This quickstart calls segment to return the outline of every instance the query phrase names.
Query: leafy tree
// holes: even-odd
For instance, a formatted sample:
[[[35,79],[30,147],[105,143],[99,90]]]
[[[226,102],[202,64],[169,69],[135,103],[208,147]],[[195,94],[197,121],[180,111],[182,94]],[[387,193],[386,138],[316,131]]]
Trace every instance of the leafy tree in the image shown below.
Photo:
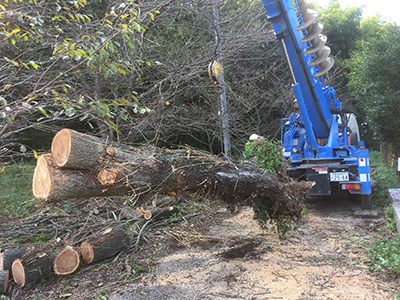
[[[391,142],[395,149],[400,149],[400,90],[399,85],[400,75],[398,71],[400,67],[400,31],[398,27],[393,25],[388,25],[384,30],[382,35],[359,41],[357,50],[352,52],[351,58],[348,62],[348,66],[351,71],[349,75],[349,87],[355,97],[358,101],[359,106],[364,109],[371,128],[374,133],[377,140]]]
[[[217,26],[213,12],[215,1],[142,0],[121,2],[113,1],[33,1],[24,0],[15,2],[7,1],[2,6],[2,34],[7,42],[2,44],[3,66],[0,70],[0,83],[3,90],[0,111],[0,143],[10,139],[17,132],[31,128],[55,132],[62,127],[84,127],[119,142],[138,143],[145,142],[155,145],[189,144],[206,149],[213,153],[220,153],[222,146],[221,124],[216,91],[207,73],[207,65],[217,58],[215,32]],[[290,86],[290,73],[267,20],[265,10],[259,1],[219,1],[220,18],[218,40],[225,67],[225,77],[233,150],[240,154],[249,135],[254,132],[275,137],[279,135],[279,119],[287,115],[293,95]],[[20,20],[28,20],[23,25]]]
[[[2,61],[0,83],[2,89],[0,115],[0,140],[4,141],[16,133],[29,128],[44,128],[42,125],[51,121],[53,125],[65,126],[69,120],[79,119],[86,122],[91,126],[104,130],[103,124],[118,132],[118,120],[131,118],[135,113],[151,111],[140,106],[133,90],[126,78],[138,77],[151,62],[147,62],[132,54],[143,38],[145,27],[149,28],[162,8],[170,2],[159,2],[147,7],[143,11],[133,0],[110,7],[105,1],[32,1],[24,0],[11,2],[7,0],[0,8],[2,10],[0,22],[3,26],[1,34],[5,42],[1,45]],[[49,130],[57,131],[57,127]]]
[[[324,25],[324,33],[328,38],[328,43],[332,50],[333,55],[341,59],[345,59],[349,58],[350,50],[354,48],[356,42],[361,35],[360,26],[362,11],[362,7],[350,7],[343,9],[340,5],[338,0],[331,0],[326,9],[320,9],[320,20]]]

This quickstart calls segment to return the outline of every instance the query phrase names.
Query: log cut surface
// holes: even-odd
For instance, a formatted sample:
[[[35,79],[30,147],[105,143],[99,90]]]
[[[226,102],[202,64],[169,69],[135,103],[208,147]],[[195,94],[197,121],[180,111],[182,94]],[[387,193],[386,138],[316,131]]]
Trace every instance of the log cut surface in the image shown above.
[[[71,274],[75,272],[79,266],[80,262],[80,256],[79,252],[74,249],[74,248],[70,246],[66,246],[56,257],[54,260],[53,266],[54,272],[58,275],[66,275]]]

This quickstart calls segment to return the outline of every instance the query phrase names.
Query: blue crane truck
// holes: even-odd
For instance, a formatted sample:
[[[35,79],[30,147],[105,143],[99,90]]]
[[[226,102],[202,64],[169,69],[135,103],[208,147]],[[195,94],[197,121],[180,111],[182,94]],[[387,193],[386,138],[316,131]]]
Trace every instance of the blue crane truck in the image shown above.
[[[296,180],[303,180],[316,182],[308,194],[316,196],[329,196],[336,191],[347,191],[351,197],[356,197],[360,199],[362,209],[370,211],[372,193],[368,150],[360,139],[360,131],[354,114],[343,113],[341,109],[342,104],[336,97],[335,89],[327,85],[324,78],[335,63],[330,56],[330,48],[326,46],[327,38],[322,34],[323,26],[318,20],[319,12],[315,10],[307,8],[304,0],[263,0],[263,4],[290,69],[294,81],[292,87],[303,118],[306,132],[304,145],[303,149],[298,149],[298,135],[296,131],[298,125],[286,118],[281,120],[281,139],[284,156],[292,161],[288,170],[288,175]]]

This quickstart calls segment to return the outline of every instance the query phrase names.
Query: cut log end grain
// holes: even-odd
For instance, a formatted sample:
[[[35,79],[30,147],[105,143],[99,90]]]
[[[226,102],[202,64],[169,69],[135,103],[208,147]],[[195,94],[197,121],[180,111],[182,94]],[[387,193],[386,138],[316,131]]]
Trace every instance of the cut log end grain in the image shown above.
[[[24,268],[20,259],[18,259],[14,261],[12,265],[12,275],[13,273],[14,280],[19,286],[23,287],[25,284],[25,272]]]
[[[53,269],[54,267],[54,272],[58,275],[66,275],[74,273],[79,266],[80,262],[80,256],[79,252],[74,249],[74,248],[70,246],[66,246],[56,257],[54,260]]]
[[[0,294],[6,294],[8,289],[9,276],[10,272],[7,270],[1,270],[0,273]]]
[[[83,242],[81,245],[81,251],[82,257],[87,264],[89,264],[93,261],[94,257],[94,252],[92,246],[87,242]]]
[[[115,172],[107,170],[101,170],[98,174],[98,178],[97,178],[101,185],[111,185],[115,182],[117,175]]]
[[[68,161],[69,155],[70,157],[71,147],[71,137],[70,130],[66,129],[63,129],[57,133],[53,139],[51,147],[51,152],[55,160],[57,166],[59,167],[63,167]]]
[[[51,187],[51,179],[48,166],[47,161],[44,156],[45,155],[41,155],[38,160],[34,173],[32,187],[34,196],[39,199],[46,199],[50,193]]]
[[[115,149],[113,148],[114,147],[108,146],[106,148],[106,153],[111,156],[114,156],[115,154]]]

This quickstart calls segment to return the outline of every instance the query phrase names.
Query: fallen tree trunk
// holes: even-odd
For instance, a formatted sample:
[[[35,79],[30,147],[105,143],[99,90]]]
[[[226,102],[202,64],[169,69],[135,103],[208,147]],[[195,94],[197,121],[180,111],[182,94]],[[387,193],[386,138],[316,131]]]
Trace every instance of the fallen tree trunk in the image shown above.
[[[66,275],[74,273],[79,266],[80,262],[80,253],[72,247],[71,246],[67,246],[62,250],[61,250],[54,260],[53,267],[55,274],[60,275]]]
[[[86,241],[81,244],[81,252],[83,260],[88,264],[97,262],[111,257],[123,250],[127,249],[129,247],[130,243],[129,237],[127,231],[123,229],[116,229],[97,237],[93,238]]]
[[[23,287],[29,284],[34,284],[39,282],[43,279],[47,279],[50,275],[51,271],[51,260],[46,254],[36,253],[31,252],[24,255],[21,259],[17,259],[13,262],[12,267],[12,274],[15,282],[22,287]]]
[[[313,184],[309,182],[299,182],[283,181],[251,162],[240,163],[220,158],[210,154],[189,149],[172,150],[149,147],[139,147],[128,150],[109,146],[101,148],[97,147],[98,140],[87,138],[68,129],[69,134],[67,139],[56,139],[58,146],[53,148],[58,149],[57,156],[69,158],[73,167],[78,167],[77,162],[90,155],[97,159],[81,165],[86,168],[90,164],[90,170],[75,170],[57,167],[56,163],[52,162],[51,155],[40,156],[34,175],[33,186],[34,195],[38,198],[56,201],[73,198],[82,198],[115,195],[142,195],[150,197],[141,197],[141,204],[156,193],[164,193],[168,192],[179,193],[188,191],[208,194],[217,196],[230,203],[242,202],[251,199],[263,205],[272,219],[280,216],[289,217],[299,217],[303,208],[302,200]],[[79,147],[71,145],[80,144],[83,140],[88,144],[93,143],[93,146]],[[64,166],[69,165],[67,160]],[[69,150],[64,154],[65,149]]]

